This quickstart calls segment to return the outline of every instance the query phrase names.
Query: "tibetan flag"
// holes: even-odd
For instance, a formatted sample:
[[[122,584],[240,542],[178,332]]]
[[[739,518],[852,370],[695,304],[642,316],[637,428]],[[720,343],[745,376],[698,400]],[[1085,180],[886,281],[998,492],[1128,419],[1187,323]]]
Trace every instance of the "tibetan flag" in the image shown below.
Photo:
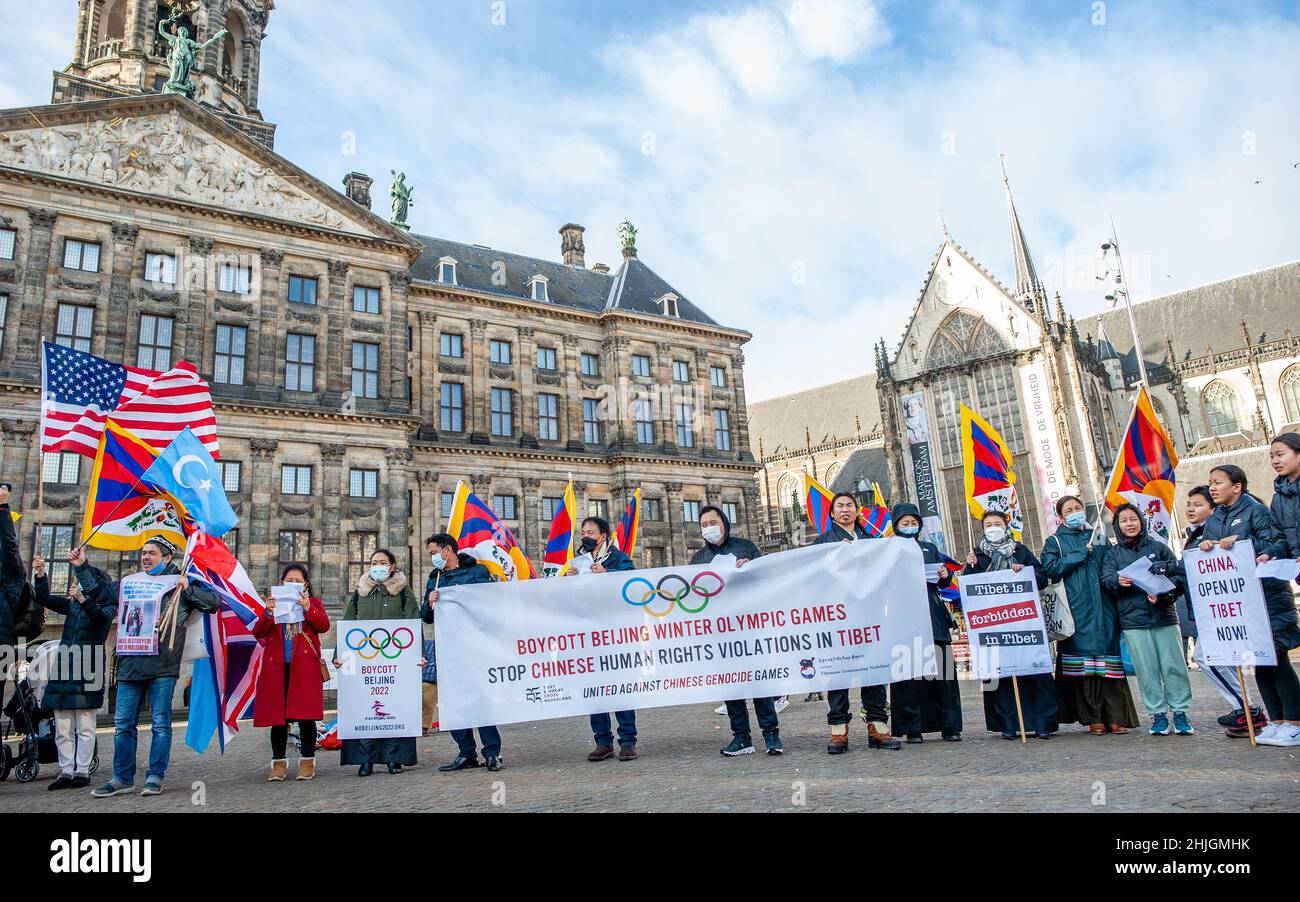
[[[945,601],[952,604],[955,610],[961,610],[961,600],[958,582],[959,576],[963,568],[961,564],[941,552],[941,561],[951,577],[951,583],[949,587],[939,589],[940,597]]]
[[[497,580],[507,581],[537,578],[532,565],[510,531],[489,507],[476,497],[463,482],[459,482],[455,490],[451,516],[447,528],[447,533],[457,540],[459,550],[472,556],[485,566]]]
[[[545,547],[542,569],[543,578],[560,575],[572,559],[576,530],[576,504],[572,480],[564,490],[562,503],[555,513]]]
[[[805,495],[806,509],[810,523],[819,535],[824,535],[832,526],[831,513],[833,494],[805,471]]]
[[[641,512],[641,489],[637,488],[634,492],[622,517],[616,528],[615,542],[621,551],[630,558],[634,555],[637,540],[639,533],[639,524]]]
[[[1166,544],[1170,540],[1173,505],[1175,501],[1175,472],[1178,460],[1174,444],[1159,421],[1144,386],[1139,391],[1106,492],[1106,504],[1111,511],[1124,502],[1134,504],[1147,520],[1149,534]]]
[[[1019,541],[1022,533],[1022,518],[1018,499],[1012,455],[999,433],[981,417],[963,404],[961,408],[961,424],[962,450],[966,494],[971,515],[978,520],[991,510],[1007,513],[1011,534]]]
[[[187,426],[159,455],[144,474],[144,481],[162,490],[171,497],[179,501],[198,530],[214,538],[219,538],[238,524],[239,520],[226,497],[219,468],[202,442]]]
[[[893,532],[892,523],[892,515],[883,498],[883,494],[878,484],[872,482],[874,497],[871,507],[861,507],[860,518],[861,522],[870,537],[874,538],[891,536]]]
[[[93,467],[88,498],[84,513],[82,539],[93,547],[121,551],[139,550],[150,539],[162,538],[177,548],[185,547],[191,526],[184,508],[177,499],[142,478],[158,457],[158,452],[144,441],[109,419],[106,423]]]

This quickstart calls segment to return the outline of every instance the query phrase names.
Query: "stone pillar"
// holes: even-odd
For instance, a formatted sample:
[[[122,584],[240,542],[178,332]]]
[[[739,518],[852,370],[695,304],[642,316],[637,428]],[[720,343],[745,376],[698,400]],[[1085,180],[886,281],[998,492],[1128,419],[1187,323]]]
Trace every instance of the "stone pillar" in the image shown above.
[[[177,288],[180,289],[173,338],[178,347],[187,348],[193,352],[191,359],[202,372],[211,372],[211,368],[205,365],[206,325],[210,317],[220,285],[219,275],[213,253],[215,242],[212,238],[190,237],[188,241],[189,256],[183,271],[178,260]],[[232,260],[237,265],[242,265],[239,260]]]
[[[79,5],[76,30],[76,40],[71,62],[76,67],[86,63],[90,16],[91,0],[79,0]]]
[[[0,472],[6,473],[5,480],[12,482],[11,509],[22,513],[36,513],[36,497],[42,473],[41,460],[35,437],[38,423],[37,419],[0,419]],[[32,467],[29,462],[35,453],[36,466]],[[25,560],[28,552],[23,550]]]
[[[605,431],[605,446],[622,449],[626,445],[628,411],[623,408],[623,401],[625,380],[630,372],[630,364],[628,360],[629,339],[622,336],[609,336],[602,343],[604,380],[607,394],[603,401],[606,417],[603,427]]]
[[[386,544],[398,554],[398,549],[408,548],[411,541],[409,518],[407,514],[408,492],[410,488],[408,481],[408,469],[413,456],[411,451],[405,447],[386,449],[387,469],[385,484],[385,526]]]
[[[666,496],[664,513],[668,528],[669,538],[667,553],[667,565],[675,565],[680,561],[688,560],[683,514],[683,484],[678,482],[664,483]]]
[[[260,251],[261,263],[260,292],[257,305],[258,317],[249,323],[250,333],[247,349],[248,358],[256,361],[254,367],[245,366],[245,384],[255,384],[257,396],[269,400],[278,399],[280,394],[278,374],[281,348],[285,340],[282,330],[278,328],[278,318],[282,300],[287,300],[287,291],[282,280],[282,268],[284,253],[277,249],[267,248]]]
[[[152,38],[145,39],[149,16],[147,0],[125,0],[126,4],[124,28],[123,53],[146,53],[152,43]]]
[[[438,490],[439,474],[431,470],[421,470],[417,472],[418,492],[416,498],[417,508],[414,514],[417,518],[418,530],[414,543],[422,550],[425,539],[439,530],[441,523],[440,499]]]
[[[564,421],[566,448],[570,451],[585,451],[582,417],[582,393],[580,371],[580,352],[577,338],[569,334],[564,334],[563,339],[565,382],[565,391],[560,401],[564,409],[559,412]]]
[[[47,283],[51,262],[52,231],[57,218],[57,213],[41,208],[29,208],[27,212],[29,225],[28,243],[23,281],[22,298],[17,317],[11,321],[18,323],[17,358],[34,362],[33,367],[39,367],[40,353],[39,342],[42,336],[53,337],[55,322],[45,316],[45,302],[47,294]]]
[[[252,478],[249,509],[252,514],[249,524],[249,552],[245,560],[250,562],[253,571],[250,575],[256,585],[270,585],[278,574],[273,572],[278,558],[278,536],[272,536],[270,528],[274,500],[279,496],[274,469],[275,453],[278,447],[278,440],[254,437],[250,441],[250,451],[252,458]]]
[[[588,515],[588,510],[586,492],[588,485],[587,481],[575,480],[574,485],[575,515],[576,521],[574,525],[575,529],[580,528],[581,523]]]
[[[247,103],[248,108],[253,111],[258,110],[259,98],[260,74],[260,49],[265,37],[269,14],[266,10],[254,10],[251,15],[253,26],[256,31],[256,39],[254,49],[249,57]]]
[[[758,516],[759,506],[759,494],[758,487],[752,484],[742,485],[741,492],[743,503],[740,515],[746,537],[757,544],[761,534],[761,524]]]
[[[126,358],[126,341],[128,334],[138,335],[138,324],[132,329],[130,319],[135,310],[130,298],[132,277],[135,272],[135,246],[139,231],[139,227],[125,223],[115,222],[111,227],[113,242],[107,311],[104,311],[106,323],[105,357],[110,360],[123,361],[130,365],[135,361]],[[173,329],[173,359],[180,359],[184,346],[177,341],[179,329]]]
[[[328,262],[328,311],[321,334],[318,339],[317,359],[326,361],[323,385],[323,390],[331,399],[340,397],[351,390],[350,347],[345,347],[349,309],[346,293],[349,263],[336,260]],[[319,346],[320,341],[325,343],[324,354]]]
[[[439,354],[439,338],[436,331],[437,313],[421,312],[419,316],[419,326],[415,350],[417,365],[413,381],[413,405],[421,420],[418,436],[423,439],[437,439],[440,427],[439,396],[437,369]]]
[[[694,412],[696,423],[696,448],[712,453],[717,452],[717,445],[713,417],[713,408],[709,378],[709,357],[706,350],[697,348],[694,353],[694,361],[691,386],[693,392]]]
[[[537,437],[538,431],[537,395],[535,380],[536,368],[536,356],[534,334],[534,328],[530,326],[521,326],[518,330],[518,336],[514,366],[519,375],[520,390],[519,394],[518,433],[522,445],[534,448],[538,447]]]
[[[750,444],[747,403],[743,375],[745,360],[743,352],[737,351],[732,357],[731,390],[734,398],[732,427],[733,447],[741,461],[750,462],[754,460]]]
[[[409,271],[394,270],[388,273],[390,289],[388,303],[385,308],[385,326],[388,336],[381,351],[381,393],[384,385],[388,385],[386,401],[389,409],[404,413],[415,409],[414,388],[412,386],[412,398],[408,401],[406,397],[406,383],[409,355],[407,350],[409,321],[407,313],[411,278]]]
[[[341,599],[351,587],[344,585],[347,568],[347,555],[341,528],[343,499],[346,493],[344,465],[347,446],[341,443],[331,443],[320,446],[321,466],[320,495],[322,532],[320,538],[321,555],[318,566],[320,578],[316,581],[324,599],[332,604]]]
[[[671,345],[662,342],[656,344],[658,359],[656,363],[657,369],[660,374],[659,393],[654,403],[654,414],[657,421],[656,428],[659,447],[665,451],[672,452],[676,447],[675,416],[676,384],[673,380],[673,362]]]
[[[471,335],[465,351],[469,358],[469,377],[465,402],[466,430],[472,443],[488,444],[491,426],[489,359],[486,334],[487,322],[478,318],[470,321]]]
[[[541,479],[529,477],[521,479],[522,510],[520,514],[520,534],[517,539],[529,557],[540,565],[540,552],[545,541],[549,524],[542,524],[540,517],[540,497]]]

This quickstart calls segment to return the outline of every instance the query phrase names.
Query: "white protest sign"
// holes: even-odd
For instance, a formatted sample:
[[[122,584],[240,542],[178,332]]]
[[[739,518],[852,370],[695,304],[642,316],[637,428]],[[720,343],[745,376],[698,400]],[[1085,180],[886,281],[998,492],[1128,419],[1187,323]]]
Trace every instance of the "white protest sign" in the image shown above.
[[[300,584],[286,584],[271,587],[271,593],[275,606],[274,622],[278,624],[290,624],[303,622],[305,618],[305,612],[300,602],[303,597],[304,586]]]
[[[1189,596],[1197,624],[1199,646],[1203,649],[1206,662],[1211,666],[1276,665],[1277,659],[1268,612],[1256,570],[1256,553],[1250,539],[1235,542],[1231,550],[1215,548],[1208,552],[1189,547],[1184,554]]]
[[[960,577],[959,587],[968,630],[970,648],[975,671],[979,679],[986,680],[1053,672],[1053,662],[1038,592],[1034,567],[1028,567],[1017,573],[1007,569]]]
[[[1300,577],[1300,560],[1288,558],[1276,558],[1265,563],[1257,565],[1257,577],[1261,579],[1266,578],[1280,579],[1286,581],[1292,581]]]
[[[339,645],[336,654],[342,665],[337,671],[339,735],[341,739],[367,739],[417,737],[422,734],[421,656],[421,622],[417,620],[340,621],[337,631]]]
[[[157,627],[164,598],[174,589],[179,579],[177,574],[156,576],[144,573],[137,573],[124,577],[119,583],[119,597],[115,653],[119,656],[147,656],[159,654],[159,641]]]
[[[1164,575],[1151,572],[1153,562],[1150,557],[1143,556],[1138,558],[1131,564],[1118,572],[1118,576],[1127,578],[1136,586],[1151,595],[1161,596],[1176,589],[1176,585]]]
[[[922,553],[915,542],[901,538],[811,546],[757,559],[738,569],[703,565],[443,588],[436,618],[440,722],[444,730],[605,712],[878,685],[936,672]]]

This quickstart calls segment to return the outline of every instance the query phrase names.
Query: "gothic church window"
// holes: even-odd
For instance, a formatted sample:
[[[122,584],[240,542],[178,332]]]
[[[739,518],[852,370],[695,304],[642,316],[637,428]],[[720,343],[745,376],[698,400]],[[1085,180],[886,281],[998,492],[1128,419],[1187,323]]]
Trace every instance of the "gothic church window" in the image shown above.
[[[1288,424],[1300,422],[1300,365],[1295,365],[1286,370],[1280,380],[1280,387]]]
[[[1212,435],[1221,436],[1241,431],[1240,418],[1235,390],[1228,383],[1221,381],[1214,381],[1206,388],[1202,396],[1202,402],[1206,425]]]

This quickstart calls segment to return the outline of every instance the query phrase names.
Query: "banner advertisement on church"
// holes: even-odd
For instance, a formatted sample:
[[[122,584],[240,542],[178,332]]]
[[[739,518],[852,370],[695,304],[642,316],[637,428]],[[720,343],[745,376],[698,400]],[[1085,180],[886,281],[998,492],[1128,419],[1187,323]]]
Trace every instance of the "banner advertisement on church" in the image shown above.
[[[942,551],[946,551],[946,543],[938,500],[938,494],[932,453],[930,447],[930,429],[924,393],[918,392],[901,397],[901,402],[911,461],[918,507],[923,515],[922,538],[936,545]]]
[[[1028,415],[1026,426],[1026,438],[1037,479],[1039,498],[1046,535],[1054,532],[1059,523],[1055,508],[1058,499],[1064,496],[1078,494],[1078,485],[1067,482],[1066,470],[1045,363],[1040,359],[1019,367],[1019,371],[1024,407]]]

